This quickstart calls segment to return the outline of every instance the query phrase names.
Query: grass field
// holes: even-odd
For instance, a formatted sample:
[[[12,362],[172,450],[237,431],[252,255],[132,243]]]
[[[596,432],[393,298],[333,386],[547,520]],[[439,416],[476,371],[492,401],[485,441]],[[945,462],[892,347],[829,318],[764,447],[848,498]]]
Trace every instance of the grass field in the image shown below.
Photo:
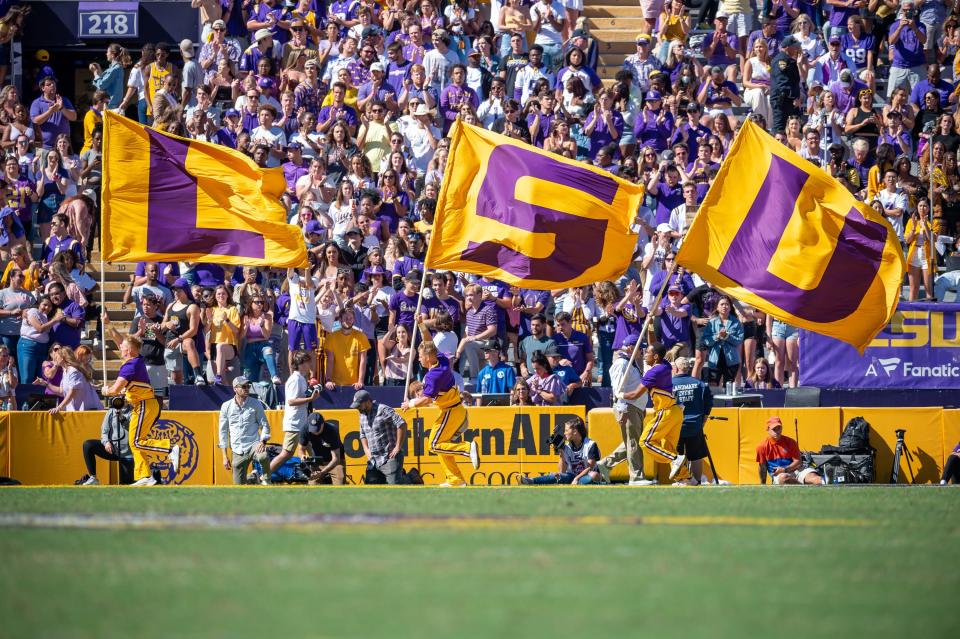
[[[633,489],[629,488],[284,488],[17,488],[0,491],[0,637],[429,637],[741,637],[764,635],[831,637],[956,637],[960,580],[960,490],[927,488],[778,489],[774,488]],[[100,514],[86,519],[25,521],[27,515]],[[213,514],[208,520],[183,518],[187,515]]]

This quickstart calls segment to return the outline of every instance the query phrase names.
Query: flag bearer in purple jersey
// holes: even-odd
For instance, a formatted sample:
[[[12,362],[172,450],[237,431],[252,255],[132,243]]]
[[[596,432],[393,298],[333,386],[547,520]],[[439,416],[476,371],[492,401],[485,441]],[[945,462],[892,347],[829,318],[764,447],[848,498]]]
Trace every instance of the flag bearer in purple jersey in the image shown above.
[[[653,405],[654,415],[646,417],[646,423],[640,438],[641,445],[657,462],[670,464],[669,478],[682,482],[686,481],[690,475],[685,465],[686,457],[676,451],[684,416],[683,409],[677,402],[673,394],[672,367],[664,358],[667,349],[660,343],[647,347],[644,356],[644,361],[649,367],[642,377],[640,385],[632,390],[621,390],[622,398],[626,400],[635,400],[647,392]]]
[[[423,340],[418,349],[420,363],[427,372],[423,380],[423,395],[404,402],[402,408],[414,408],[422,406],[435,405],[442,410],[432,427],[431,451],[439,456],[446,480],[441,486],[446,487],[465,486],[467,482],[458,466],[457,456],[469,458],[475,470],[480,464],[477,442],[452,441],[466,430],[468,423],[467,411],[462,402],[448,357],[438,351],[431,334],[420,316],[418,323]]]
[[[110,338],[119,342],[121,355],[124,360],[119,371],[118,378],[110,388],[104,391],[104,396],[116,396],[123,392],[126,400],[132,407],[129,442],[134,459],[134,486],[151,486],[157,483],[150,470],[150,463],[157,458],[165,458],[171,463],[174,474],[178,471],[180,452],[179,446],[170,444],[168,439],[150,439],[149,433],[159,418],[161,411],[161,405],[154,393],[144,360],[140,354],[141,342],[139,338],[132,336],[121,336],[115,332]]]

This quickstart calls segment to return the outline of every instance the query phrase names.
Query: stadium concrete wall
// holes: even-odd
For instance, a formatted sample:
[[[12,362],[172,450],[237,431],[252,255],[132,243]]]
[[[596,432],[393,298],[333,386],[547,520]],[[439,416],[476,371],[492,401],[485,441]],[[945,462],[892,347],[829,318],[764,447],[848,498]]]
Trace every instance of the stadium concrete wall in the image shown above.
[[[906,444],[912,456],[911,466],[901,462],[901,482],[930,483],[938,481],[946,457],[960,439],[960,411],[935,408],[740,408],[719,408],[712,413],[727,420],[709,420],[704,430],[720,478],[735,484],[756,484],[759,480],[754,448],[765,436],[765,421],[775,414],[784,421],[784,433],[799,440],[802,450],[818,450],[823,444],[836,444],[844,424],[854,416],[863,416],[871,425],[871,442],[877,449],[877,479],[882,482],[889,478],[896,441],[895,429],[906,428]],[[99,439],[103,412],[49,414],[38,412],[0,413],[0,476],[10,476],[28,485],[69,485],[85,472],[81,451],[84,439]],[[574,416],[584,417],[584,407],[564,406],[547,408],[509,407],[469,408],[470,422],[464,437],[478,440],[484,464],[476,471],[462,464],[470,483],[494,485],[517,484],[518,473],[540,474],[557,469],[557,460],[546,440],[553,427]],[[177,473],[161,464],[160,471],[173,485],[230,485],[231,473],[223,468],[218,443],[218,413],[212,412],[165,411],[155,433],[181,445],[181,467]],[[406,446],[406,466],[418,467],[428,485],[443,481],[437,458],[429,452],[429,439],[437,408],[400,411],[410,428]],[[356,410],[323,411],[325,419],[337,422],[344,445],[349,484],[362,484],[366,463],[359,437],[359,420]],[[591,410],[587,416],[590,434],[605,456],[620,443],[620,433],[611,408]],[[117,483],[117,466],[98,459],[98,477]],[[282,411],[269,411],[273,442],[281,441]],[[652,467],[647,458],[645,471],[666,480],[666,467]],[[613,471],[613,479],[626,479],[626,467],[623,463]]]

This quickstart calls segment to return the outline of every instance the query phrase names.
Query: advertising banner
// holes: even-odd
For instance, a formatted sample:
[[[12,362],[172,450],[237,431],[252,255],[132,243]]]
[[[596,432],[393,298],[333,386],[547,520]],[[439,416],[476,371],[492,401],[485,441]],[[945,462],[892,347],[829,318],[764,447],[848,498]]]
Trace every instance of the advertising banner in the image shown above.
[[[802,385],[830,388],[949,389],[960,389],[960,304],[932,303],[901,303],[892,320],[870,344],[861,357],[853,347],[834,339],[804,330],[800,330],[800,381]]]

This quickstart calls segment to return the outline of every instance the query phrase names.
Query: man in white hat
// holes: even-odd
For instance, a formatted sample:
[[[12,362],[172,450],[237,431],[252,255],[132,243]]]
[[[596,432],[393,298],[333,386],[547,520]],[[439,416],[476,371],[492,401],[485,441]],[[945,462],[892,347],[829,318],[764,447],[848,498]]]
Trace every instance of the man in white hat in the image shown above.
[[[247,471],[252,461],[257,460],[265,472],[259,477],[262,484],[270,484],[269,461],[266,446],[271,434],[263,403],[258,398],[250,396],[250,383],[245,376],[239,376],[232,381],[235,396],[222,404],[219,417],[219,437],[218,446],[222,451],[222,459],[225,469],[233,471],[233,484],[238,485],[247,484]],[[232,460],[228,451],[228,447],[232,453]]]
[[[409,102],[411,116],[401,119],[402,124],[401,131],[413,156],[412,163],[418,174],[422,175],[426,173],[428,165],[437,147],[439,140],[442,136],[440,129],[435,126],[433,117],[434,111],[426,106],[420,98],[411,98]]]
[[[280,46],[274,46],[273,35],[269,28],[260,28],[254,33],[253,42],[244,52],[240,61],[240,74],[242,78],[251,73],[256,72],[258,62],[262,57],[272,58],[276,64],[279,60]]]
[[[181,94],[181,103],[184,107],[188,108],[196,106],[197,102],[197,89],[203,82],[203,72],[200,66],[195,60],[194,43],[189,39],[183,39],[179,45],[180,52],[184,61],[184,65],[182,71]]]
[[[234,38],[227,38],[227,26],[225,20],[219,19],[213,22],[208,32],[205,24],[205,32],[201,39],[203,43],[199,50],[198,61],[205,74],[204,82],[209,83],[216,74],[219,63],[223,59],[228,60],[235,64],[239,63],[243,50]]]

